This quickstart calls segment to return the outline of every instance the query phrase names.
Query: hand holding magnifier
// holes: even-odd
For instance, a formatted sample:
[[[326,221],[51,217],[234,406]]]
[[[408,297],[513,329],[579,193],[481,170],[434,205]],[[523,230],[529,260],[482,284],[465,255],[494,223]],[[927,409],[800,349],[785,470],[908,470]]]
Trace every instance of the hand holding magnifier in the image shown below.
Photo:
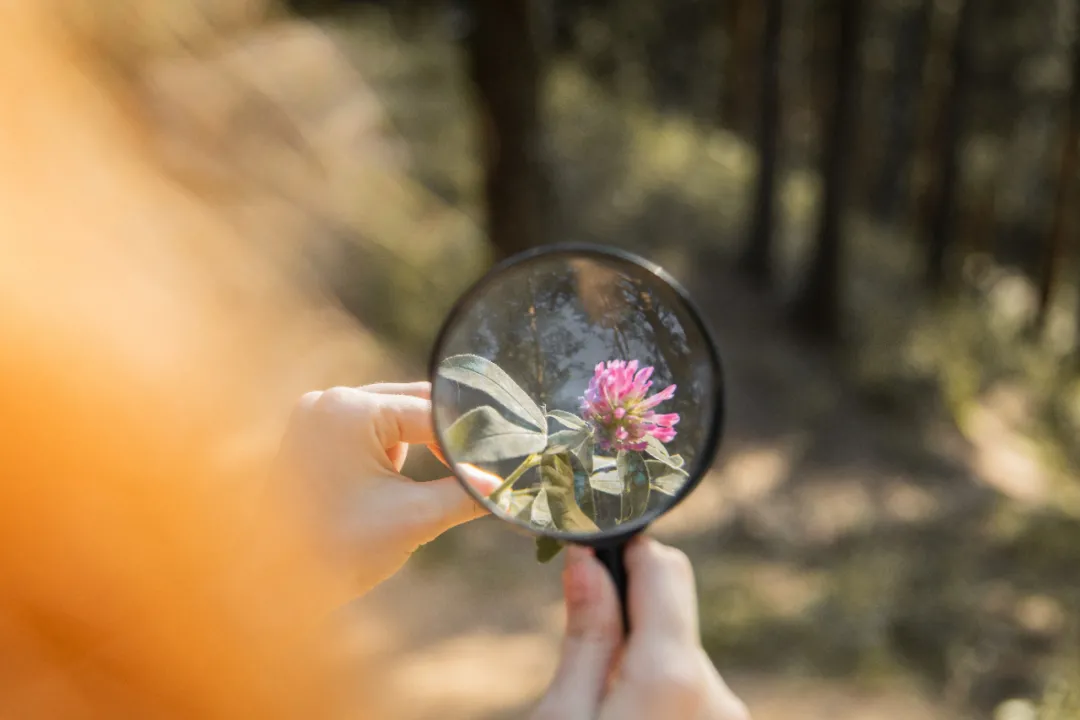
[[[433,411],[440,450],[457,474],[463,464],[477,467],[504,480],[488,497],[479,497],[467,482],[464,487],[495,514],[536,534],[539,559],[548,560],[567,542],[591,546],[613,576],[625,607],[626,578],[621,555],[627,541],[691,492],[713,460],[722,433],[723,385],[719,351],[686,292],[660,268],[628,253],[590,246],[555,246],[515,256],[494,269],[469,290],[453,309],[440,333],[431,362]]]

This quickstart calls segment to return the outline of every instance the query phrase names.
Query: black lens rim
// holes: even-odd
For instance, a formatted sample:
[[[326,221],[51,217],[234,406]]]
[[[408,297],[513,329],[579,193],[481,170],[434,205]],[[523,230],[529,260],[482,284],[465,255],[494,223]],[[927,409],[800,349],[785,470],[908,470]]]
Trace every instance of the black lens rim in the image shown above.
[[[705,341],[707,358],[717,382],[714,390],[711,422],[701,451],[695,456],[694,467],[688,474],[688,479],[665,510],[601,532],[588,534],[562,531],[542,531],[523,521],[498,515],[499,519],[524,529],[532,535],[549,537],[565,542],[594,547],[605,547],[624,542],[642,531],[660,516],[674,509],[697,487],[714,462],[720,448],[726,417],[725,407],[726,385],[719,347],[698,306],[684,287],[659,265],[623,249],[587,243],[559,243],[534,248],[512,256],[498,263],[464,292],[451,308],[436,337],[429,362],[428,374],[434,390],[439,365],[444,355],[443,348],[447,343],[459,317],[468,311],[477,297],[506,270],[539,260],[561,255],[621,262],[636,266],[670,287],[686,308],[691,320]],[[454,462],[446,453],[441,430],[436,422],[434,430],[437,444],[450,464],[456,478],[469,495],[486,507],[486,498],[476,491],[457,473]]]

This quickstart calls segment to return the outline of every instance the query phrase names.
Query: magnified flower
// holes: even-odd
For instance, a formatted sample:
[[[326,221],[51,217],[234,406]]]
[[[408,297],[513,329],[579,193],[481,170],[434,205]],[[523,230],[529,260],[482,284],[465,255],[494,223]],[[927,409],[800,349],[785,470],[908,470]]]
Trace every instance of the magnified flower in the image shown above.
[[[602,449],[644,451],[647,446],[646,440],[650,435],[665,443],[669,442],[677,435],[673,427],[680,419],[677,413],[661,414],[652,410],[660,403],[673,397],[677,386],[671,385],[649,397],[645,397],[652,384],[649,379],[655,370],[651,365],[639,369],[638,361],[614,360],[598,364],[583,397],[581,406],[583,418],[593,426],[598,446]]]

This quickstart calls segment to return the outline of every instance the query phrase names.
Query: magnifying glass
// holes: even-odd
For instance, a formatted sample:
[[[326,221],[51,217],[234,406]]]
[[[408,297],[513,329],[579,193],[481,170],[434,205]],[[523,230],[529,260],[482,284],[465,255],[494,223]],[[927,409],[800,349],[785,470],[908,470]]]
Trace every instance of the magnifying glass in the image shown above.
[[[430,366],[435,432],[443,457],[461,480],[462,466],[472,466],[501,478],[501,485],[485,498],[463,479],[462,486],[494,514],[536,535],[538,559],[548,561],[567,543],[591,546],[613,577],[625,610],[626,578],[622,555],[626,542],[689,495],[713,461],[722,433],[724,389],[719,351],[705,323],[684,290],[660,267],[630,253],[592,245],[555,245],[520,254],[501,263],[469,289],[452,310],[437,339]]]

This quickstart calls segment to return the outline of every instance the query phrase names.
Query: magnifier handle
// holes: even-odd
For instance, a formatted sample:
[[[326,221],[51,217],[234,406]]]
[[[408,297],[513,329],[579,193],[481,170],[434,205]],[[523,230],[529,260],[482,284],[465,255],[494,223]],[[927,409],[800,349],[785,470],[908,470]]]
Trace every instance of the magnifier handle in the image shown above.
[[[597,558],[609,572],[614,582],[619,600],[621,611],[624,632],[628,635],[630,630],[627,601],[628,581],[624,559],[626,544],[620,543],[612,546],[596,548],[595,553]]]

